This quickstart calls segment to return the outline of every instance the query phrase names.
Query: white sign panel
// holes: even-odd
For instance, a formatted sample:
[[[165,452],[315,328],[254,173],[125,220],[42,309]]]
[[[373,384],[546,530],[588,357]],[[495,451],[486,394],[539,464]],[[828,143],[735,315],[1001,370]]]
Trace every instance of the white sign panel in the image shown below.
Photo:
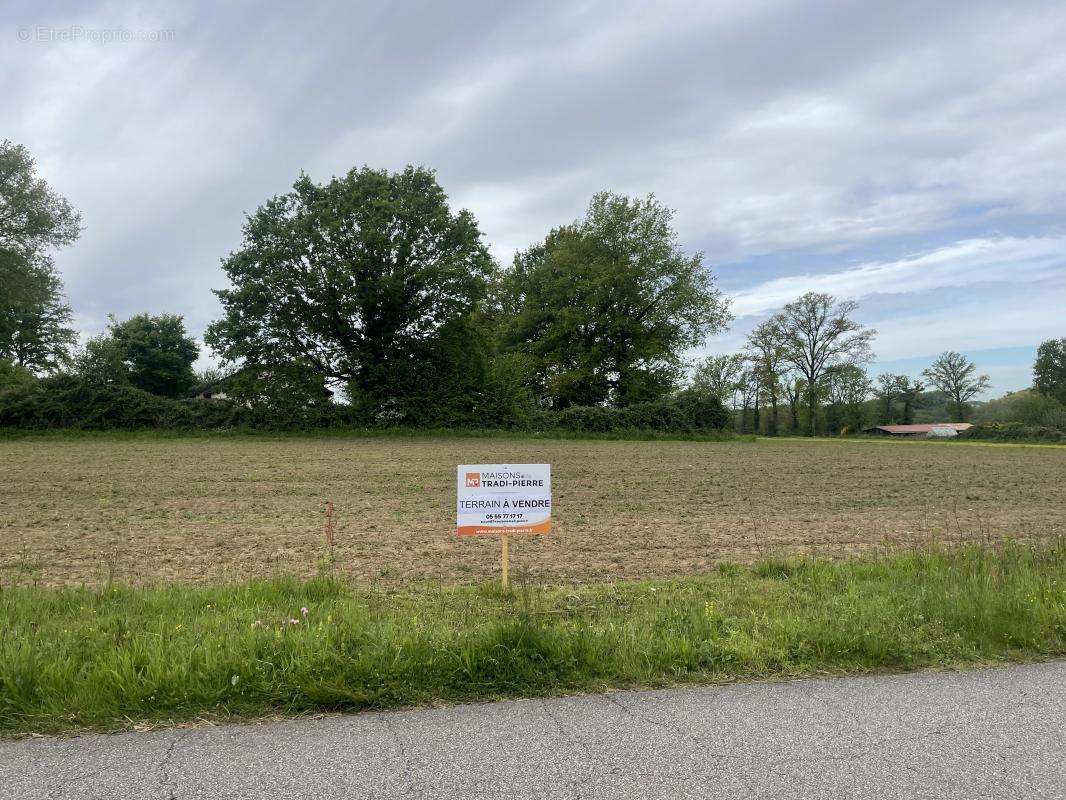
[[[550,464],[478,464],[474,465],[459,465],[457,469],[457,533],[461,536],[491,535],[548,534],[551,528],[551,507]]]

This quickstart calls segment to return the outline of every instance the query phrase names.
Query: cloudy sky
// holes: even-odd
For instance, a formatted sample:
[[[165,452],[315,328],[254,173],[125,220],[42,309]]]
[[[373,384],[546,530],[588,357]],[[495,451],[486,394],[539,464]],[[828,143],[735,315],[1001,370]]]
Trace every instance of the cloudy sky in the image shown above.
[[[1028,385],[1035,345],[1066,330],[1066,3],[999,2],[500,3],[437,1],[422,3],[188,3],[167,5],[15,3],[0,7],[0,135],[30,147],[42,175],[84,212],[85,234],[57,258],[83,333],[100,331],[108,313],[177,312],[197,336],[218,312],[211,290],[225,285],[218,260],[239,244],[242,217],[272,195],[286,191],[302,169],[320,181],[362,164],[400,170],[407,162],[432,166],[455,204],[472,209],[500,261],[582,212],[592,192],[604,188],[640,196],[651,191],[675,209],[684,247],[704,252],[733,301],[737,319],[730,331],[707,344],[707,353],[734,350],[754,323],[809,288],[858,299],[861,320],[878,328],[876,368],[915,374],[943,349],[961,349],[992,376],[995,394]]]

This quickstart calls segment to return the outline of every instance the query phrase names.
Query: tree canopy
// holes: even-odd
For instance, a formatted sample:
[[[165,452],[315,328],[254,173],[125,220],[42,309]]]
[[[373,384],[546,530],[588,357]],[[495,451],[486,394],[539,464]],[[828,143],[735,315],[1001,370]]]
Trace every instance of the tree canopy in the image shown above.
[[[866,328],[851,318],[858,306],[853,300],[839,301],[829,294],[808,292],[793,302],[786,305],[783,311],[773,317],[772,321],[783,349],[783,360],[796,369],[805,379],[809,417],[809,435],[815,435],[819,392],[824,390],[820,383],[827,369],[845,364],[858,364],[872,359],[870,345],[877,331]]]
[[[771,411],[768,423],[768,433],[772,436],[777,435],[779,424],[778,401],[786,368],[784,361],[784,347],[780,338],[780,333],[772,321],[763,321],[749,335],[747,339],[748,357],[752,362],[755,374],[763,391],[769,400]]]
[[[1036,360],[1033,367],[1034,377],[1033,387],[1040,393],[1054,398],[1062,403],[1066,403],[1066,337],[1044,341],[1038,348]]]
[[[182,317],[170,314],[154,316],[144,313],[120,323],[112,317],[108,330],[109,338],[117,358],[126,366],[130,382],[136,387],[153,394],[169,397],[181,397],[196,381],[192,366],[199,354],[197,342],[186,333]]]
[[[939,356],[930,367],[924,370],[922,374],[934,386],[950,398],[954,421],[960,422],[965,421],[968,409],[968,401],[990,388],[991,384],[988,375],[976,375],[976,365],[964,355],[954,351],[946,351]]]
[[[222,262],[233,287],[217,291],[226,316],[209,327],[205,340],[228,362],[246,365],[246,374],[274,378],[290,372],[299,373],[302,382],[345,386],[352,402],[374,418],[384,415],[406,422],[433,407],[473,397],[484,363],[479,335],[473,323],[495,268],[473,217],[467,210],[452,213],[432,171],[411,166],[397,174],[363,167],[321,185],[302,175],[290,193],[273,198],[246,219],[242,247]]]
[[[37,175],[34,161],[23,146],[4,140],[0,145],[0,357],[35,372],[51,371],[68,362],[76,337],[70,326],[71,310],[64,300],[62,282],[53,264],[49,250],[71,244],[80,233],[80,217],[67,200],[56,193]]]
[[[706,357],[699,362],[693,372],[690,386],[695,390],[716,398],[725,403],[739,387],[745,363],[744,355],[739,354],[719,354]]]
[[[672,225],[674,212],[653,197],[634,199],[603,191],[593,196],[583,219],[552,231],[543,242],[516,256],[513,269],[502,279],[501,304],[513,317],[505,324],[504,346],[529,356],[536,392],[555,408],[606,403],[619,407],[659,398],[677,387],[684,369],[683,354],[723,328],[729,318],[727,305],[700,253],[684,254]]]

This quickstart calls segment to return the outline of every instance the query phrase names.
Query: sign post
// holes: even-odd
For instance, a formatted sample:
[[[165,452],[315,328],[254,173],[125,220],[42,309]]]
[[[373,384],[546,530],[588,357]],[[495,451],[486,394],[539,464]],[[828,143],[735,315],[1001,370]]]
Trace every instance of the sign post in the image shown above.
[[[501,585],[503,589],[509,588],[509,538],[506,534],[502,536],[501,565]]]
[[[550,464],[480,464],[476,465],[457,465],[457,535],[462,536],[501,536],[501,583],[503,588],[509,587],[509,539],[511,535],[534,534],[548,534],[551,529],[551,493]]]

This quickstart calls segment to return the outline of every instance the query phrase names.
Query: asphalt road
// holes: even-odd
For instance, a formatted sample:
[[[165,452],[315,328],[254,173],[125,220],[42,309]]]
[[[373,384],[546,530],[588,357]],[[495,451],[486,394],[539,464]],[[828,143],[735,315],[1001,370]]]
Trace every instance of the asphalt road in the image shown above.
[[[699,688],[474,705],[446,709],[362,714],[244,726],[228,726],[64,739],[30,739],[0,743],[0,798],[123,798],[460,798],[938,798],[1066,798],[1066,661],[1047,664],[972,671]]]

